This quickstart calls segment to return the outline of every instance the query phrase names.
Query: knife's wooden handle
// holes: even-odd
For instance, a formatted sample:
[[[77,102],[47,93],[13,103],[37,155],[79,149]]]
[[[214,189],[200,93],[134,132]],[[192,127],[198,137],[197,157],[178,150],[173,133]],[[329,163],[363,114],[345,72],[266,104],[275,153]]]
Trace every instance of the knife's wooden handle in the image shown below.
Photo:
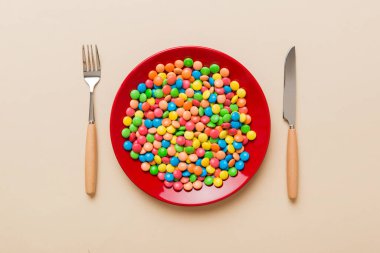
[[[85,189],[87,194],[91,196],[95,194],[96,190],[97,168],[97,143],[96,128],[95,124],[89,124],[87,130],[86,144],[85,157]]]
[[[296,130],[292,128],[288,130],[287,156],[287,185],[288,195],[289,199],[294,200],[297,198],[298,190],[298,148]]]

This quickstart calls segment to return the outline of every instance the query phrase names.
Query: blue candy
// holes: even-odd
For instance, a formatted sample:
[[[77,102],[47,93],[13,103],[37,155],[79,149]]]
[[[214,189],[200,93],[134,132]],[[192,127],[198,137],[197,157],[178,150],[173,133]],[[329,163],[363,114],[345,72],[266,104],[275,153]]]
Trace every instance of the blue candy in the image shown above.
[[[153,125],[153,124],[152,120],[146,119],[144,120],[144,124],[147,128],[151,128]]]
[[[143,162],[147,162],[146,161],[145,155],[139,155],[139,161],[143,163]]]
[[[139,110],[142,110],[142,104],[143,103],[139,102],[138,107]]]
[[[244,167],[244,162],[241,160],[237,161],[235,164],[235,168],[238,170],[242,170]]]
[[[214,79],[211,77],[209,77],[208,82],[212,85],[214,85]]]
[[[232,128],[239,129],[240,129],[241,125],[241,123],[237,121],[233,121],[230,123]]]
[[[172,182],[174,179],[174,175],[171,173],[167,172],[165,175],[165,180],[169,182]]]
[[[205,115],[209,117],[211,117],[213,115],[212,108],[210,107],[206,107],[204,111]]]
[[[239,121],[240,117],[240,114],[237,112],[233,112],[231,115],[232,122],[233,121]]]
[[[167,106],[168,111],[175,111],[177,109],[177,105],[176,107],[175,103],[171,102],[168,104],[168,108]]]
[[[248,152],[245,151],[241,153],[240,156],[240,160],[244,161],[244,162],[248,160],[250,156]]]
[[[179,162],[180,162],[178,158],[176,157],[172,157],[170,160],[170,164],[174,166],[174,167],[178,166]]]
[[[232,90],[230,86],[224,86],[224,90],[225,94],[230,93]]]
[[[186,170],[182,172],[182,176],[187,177],[188,177],[192,174],[187,170]]]
[[[166,140],[163,140],[162,143],[162,147],[167,148],[170,146],[170,142]]]
[[[223,149],[227,146],[227,144],[225,140],[218,140],[218,146]]]
[[[234,141],[233,143],[233,147],[237,150],[241,149],[243,146],[244,145],[240,142],[238,142]]]
[[[195,163],[197,166],[201,166],[201,163],[202,159],[198,159]]]
[[[177,79],[175,84],[176,88],[181,89],[183,84],[183,80],[181,79]]]
[[[153,126],[157,128],[158,127],[161,125],[162,120],[158,118],[155,118],[153,121]]]
[[[224,170],[228,169],[228,162],[227,161],[223,159],[223,160],[220,161],[219,165],[220,169]]]
[[[195,79],[199,79],[201,75],[200,71],[196,70],[195,69],[192,73],[192,75]]]
[[[141,93],[145,92],[147,88],[145,84],[146,83],[141,83],[137,86],[137,90]]]
[[[217,95],[214,93],[212,93],[208,99],[210,103],[215,103],[217,100]]]
[[[133,146],[132,142],[128,141],[125,141],[123,145],[124,149],[128,151],[132,150],[132,146]]]
[[[154,160],[154,156],[151,152],[147,152],[145,155],[145,158],[146,162],[150,162]]]
[[[233,155],[229,154],[225,157],[225,159],[228,163],[233,157]]]
[[[207,174],[207,170],[204,168],[203,167],[201,177],[205,177]]]

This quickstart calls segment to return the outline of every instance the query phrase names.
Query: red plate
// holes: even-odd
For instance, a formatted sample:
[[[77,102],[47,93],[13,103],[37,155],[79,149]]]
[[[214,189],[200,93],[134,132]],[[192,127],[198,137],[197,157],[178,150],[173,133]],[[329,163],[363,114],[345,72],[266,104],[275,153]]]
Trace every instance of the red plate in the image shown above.
[[[171,204],[189,206],[205,205],[219,201],[231,195],[241,189],[252,177],[257,171],[265,156],[270,138],[270,116],[268,106],[263,92],[255,78],[252,75],[244,66],[233,58],[223,53],[213,49],[195,46],[186,46],[168,49],[158,53],[146,59],[131,71],[122,84],[115,98],[112,109],[110,121],[110,134],[113,147],[117,160],[124,171],[134,184],[148,194],[160,200]],[[140,168],[140,162],[131,158],[128,152],[123,149],[124,138],[122,137],[121,132],[124,127],[122,121],[129,104],[130,98],[129,94],[132,89],[136,89],[137,85],[147,79],[148,72],[153,69],[159,62],[164,64],[189,57],[195,60],[199,60],[204,64],[208,66],[215,63],[230,70],[230,74],[231,80],[237,80],[240,84],[247,92],[247,106],[252,117],[251,127],[257,134],[257,138],[245,146],[245,150],[249,152],[251,156],[244,169],[238,173],[237,177],[231,177],[225,181],[221,188],[211,187],[203,185],[202,189],[198,191],[194,190],[187,192],[183,190],[179,192],[164,187],[163,182],[156,177],[144,172]]]

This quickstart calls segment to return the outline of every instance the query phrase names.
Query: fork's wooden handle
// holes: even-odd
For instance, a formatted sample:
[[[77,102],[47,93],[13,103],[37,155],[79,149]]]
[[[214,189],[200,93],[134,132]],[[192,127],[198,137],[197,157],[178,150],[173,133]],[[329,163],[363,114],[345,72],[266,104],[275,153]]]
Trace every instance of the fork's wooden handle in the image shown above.
[[[298,149],[296,131],[294,128],[288,130],[287,156],[287,185],[288,195],[289,199],[294,200],[297,198],[298,190]]]
[[[97,170],[97,143],[96,128],[95,124],[89,124],[87,130],[86,144],[85,157],[85,189],[87,194],[91,196],[95,194],[96,190]]]

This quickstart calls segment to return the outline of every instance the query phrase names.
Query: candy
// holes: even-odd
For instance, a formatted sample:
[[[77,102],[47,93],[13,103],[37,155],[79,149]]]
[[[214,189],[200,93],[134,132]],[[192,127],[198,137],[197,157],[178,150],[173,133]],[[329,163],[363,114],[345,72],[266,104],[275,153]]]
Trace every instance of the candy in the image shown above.
[[[246,106],[246,92],[236,80],[230,79],[230,72],[227,68],[214,64],[206,67],[201,61],[188,58],[181,60],[177,60],[173,63],[158,64],[148,73],[148,77],[145,82],[141,82],[130,93],[131,100],[126,111],[126,115],[122,120],[124,128],[120,133],[124,139],[123,148],[130,153],[131,158],[141,161],[141,170],[158,177],[163,183],[166,188],[172,188],[176,191],[188,191],[201,189],[204,184],[208,186],[222,187],[224,181],[231,177],[237,176],[239,170],[243,170],[250,156],[248,152],[244,150],[244,145],[256,138],[256,132],[252,130],[250,124],[252,119]]]

